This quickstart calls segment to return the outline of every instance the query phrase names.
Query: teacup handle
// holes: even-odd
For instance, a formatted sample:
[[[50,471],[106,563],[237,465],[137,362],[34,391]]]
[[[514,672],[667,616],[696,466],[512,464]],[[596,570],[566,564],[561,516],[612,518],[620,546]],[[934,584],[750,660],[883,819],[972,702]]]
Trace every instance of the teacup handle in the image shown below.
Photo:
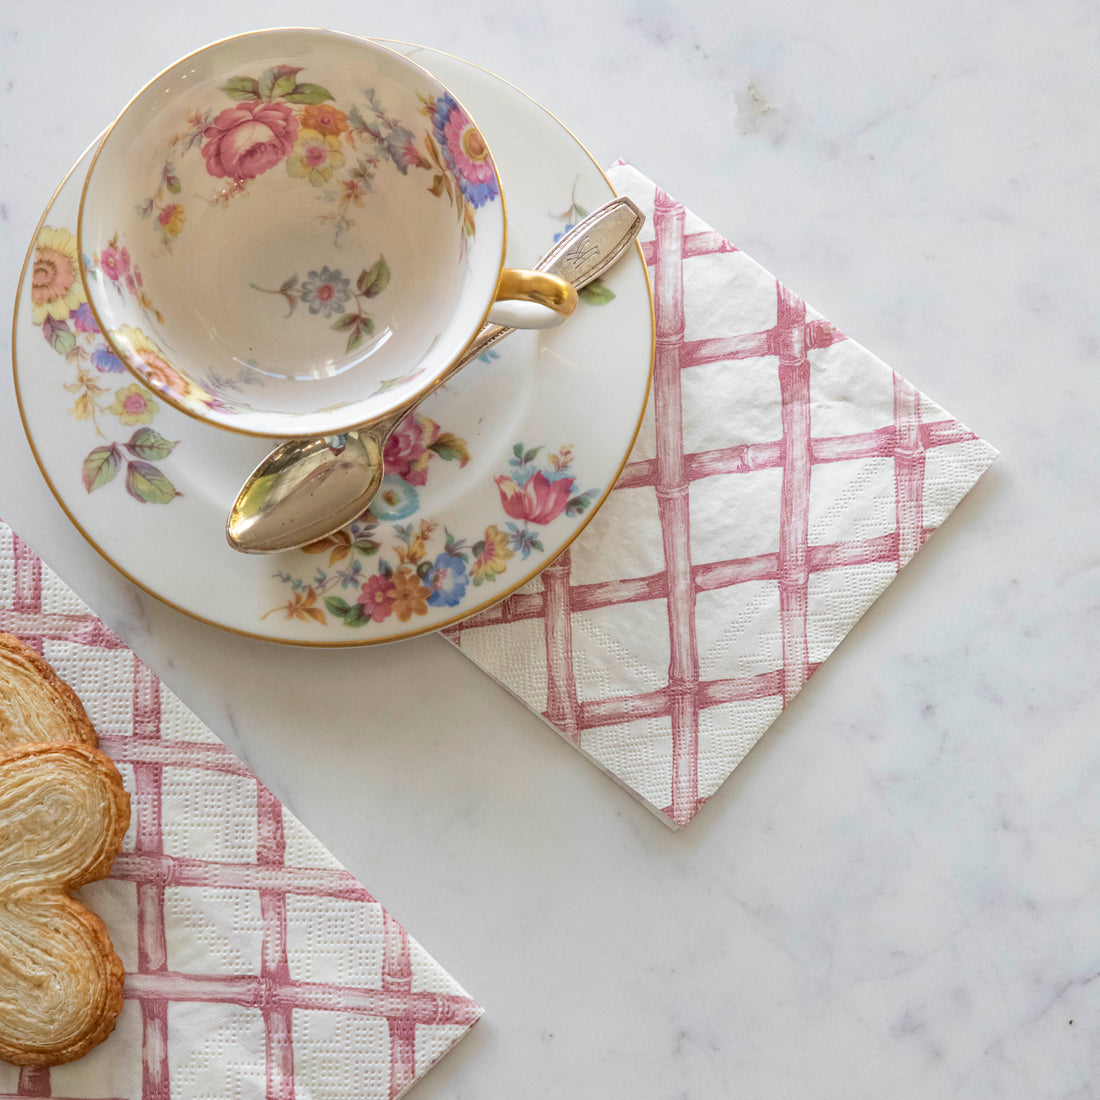
[[[505,268],[501,273],[495,296],[495,301],[488,317],[490,323],[511,328],[541,329],[553,327],[562,323],[576,308],[578,301],[577,293],[572,284],[554,275],[541,271]]]

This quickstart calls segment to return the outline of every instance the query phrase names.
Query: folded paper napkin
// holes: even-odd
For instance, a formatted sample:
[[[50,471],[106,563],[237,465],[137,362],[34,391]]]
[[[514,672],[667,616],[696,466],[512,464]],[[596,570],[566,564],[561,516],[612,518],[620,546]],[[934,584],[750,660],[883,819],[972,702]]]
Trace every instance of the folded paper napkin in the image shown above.
[[[109,879],[84,887],[80,895],[104,920],[126,969],[125,1002],[114,1034],[82,1060],[48,1070],[0,1065],[0,1100],[5,1097],[192,1098],[295,1100],[392,1098],[403,1094],[471,1028],[483,1011],[259,781],[8,528],[0,522],[0,628],[39,650],[79,695],[132,797],[132,825]]]
[[[633,168],[620,160],[609,172],[613,186],[647,212],[642,244],[654,288],[656,351],[653,387],[640,434],[627,464],[603,508],[572,547],[531,583],[491,609],[446,631],[451,642],[676,829],[692,819],[856,622],[990,465],[997,452],[809,307],[790,290]]]

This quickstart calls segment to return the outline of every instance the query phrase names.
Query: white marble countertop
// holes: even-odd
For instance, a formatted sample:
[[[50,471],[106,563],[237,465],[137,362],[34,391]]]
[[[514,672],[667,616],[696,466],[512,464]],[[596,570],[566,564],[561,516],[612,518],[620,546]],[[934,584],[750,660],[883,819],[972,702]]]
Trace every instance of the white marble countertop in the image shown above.
[[[654,3],[600,0],[582,7],[371,5],[329,0],[314,20],[339,29],[432,44],[513,80],[569,125],[602,164],[622,154],[1002,452],[1000,460],[687,829],[674,835],[438,637],[361,650],[301,651],[230,636],[182,617],[129,585],[80,538],[46,489],[23,436],[8,374],[0,390],[0,513],[263,778],[488,1011],[474,1032],[414,1090],[418,1099],[613,1098],[1090,1097],[1100,1089],[1100,741],[1097,737],[1097,398],[1097,217],[1100,198],[1100,14],[1077,0],[964,5],[950,0]],[[0,18],[0,145],[4,160],[0,217],[5,302],[12,302],[24,253],[49,194],[94,135],[139,86],[186,51],[241,29],[302,22],[300,4],[202,0],[173,4],[8,4]]]

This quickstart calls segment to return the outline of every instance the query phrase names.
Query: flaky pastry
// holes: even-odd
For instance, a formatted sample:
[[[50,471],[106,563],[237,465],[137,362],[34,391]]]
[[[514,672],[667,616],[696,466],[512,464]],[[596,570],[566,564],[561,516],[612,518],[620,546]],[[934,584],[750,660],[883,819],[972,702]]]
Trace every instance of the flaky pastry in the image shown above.
[[[0,749],[22,744],[69,741],[95,746],[98,742],[95,731],[77,695],[39,654],[11,634],[0,633]]]
[[[100,918],[68,894],[71,890],[107,875],[129,825],[130,799],[111,760],[97,749],[71,742],[20,746],[0,753],[0,1059],[20,1065],[53,1065],[78,1059],[110,1034],[122,1006],[124,970]]]

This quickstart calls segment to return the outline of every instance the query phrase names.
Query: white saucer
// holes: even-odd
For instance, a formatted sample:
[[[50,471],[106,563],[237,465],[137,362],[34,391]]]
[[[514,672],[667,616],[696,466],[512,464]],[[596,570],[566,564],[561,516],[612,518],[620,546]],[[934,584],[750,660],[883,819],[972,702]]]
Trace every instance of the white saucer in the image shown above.
[[[607,497],[632,447],[646,402],[653,361],[653,314],[648,277],[640,249],[628,255],[602,281],[604,293],[585,300],[568,324],[549,332],[514,334],[422,405],[419,439],[409,435],[405,478],[393,477],[376,526],[359,523],[318,549],[265,556],[238,555],[225,543],[224,521],[242,481],[274,443],[215,430],[156,401],[124,371],[110,371],[103,341],[72,303],[55,308],[61,318],[34,318],[32,291],[36,256],[56,260],[75,231],[77,202],[90,153],[86,153],[53,196],[29,252],[15,311],[13,371],[23,422],[38,464],[58,501],[91,546],[135,584],[188,616],[231,631],[282,643],[337,646],[386,642],[442,628],[495,603],[531,579],[573,540]],[[508,204],[508,265],[531,266],[564,227],[615,194],[599,167],[559,121],[506,81],[457,58],[418,46],[385,42],[413,57],[451,87],[474,117],[494,152]]]

